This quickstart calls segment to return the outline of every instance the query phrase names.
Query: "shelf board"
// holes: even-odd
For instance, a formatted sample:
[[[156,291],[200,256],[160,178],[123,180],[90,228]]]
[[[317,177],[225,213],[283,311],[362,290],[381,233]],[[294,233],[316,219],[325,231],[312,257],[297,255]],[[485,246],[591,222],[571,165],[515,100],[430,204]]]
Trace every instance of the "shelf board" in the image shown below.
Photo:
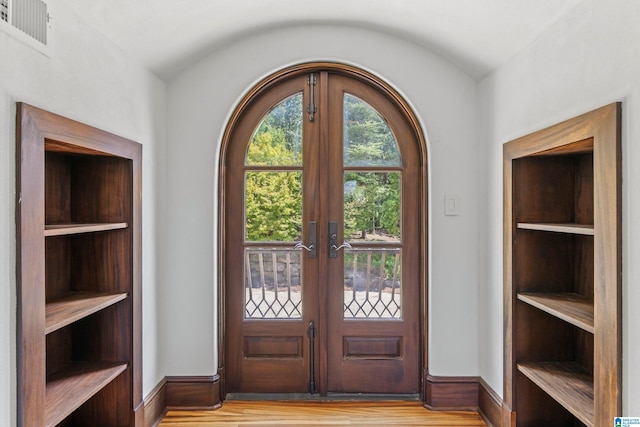
[[[519,293],[517,296],[518,299],[532,306],[561,319],[590,333],[594,334],[594,305],[592,301],[581,295],[573,293]]]
[[[520,229],[543,231],[582,235],[594,235],[594,229],[593,225],[562,223],[518,223],[517,226]]]
[[[105,231],[128,228],[128,223],[123,223],[70,223],[66,224],[57,224],[45,225],[44,237],[67,235]]]
[[[78,292],[76,293],[71,293],[60,299],[58,299],[46,304],[45,334],[49,334],[74,322],[90,315],[127,298],[127,293],[108,294],[102,293]]]
[[[594,388],[592,379],[577,363],[564,363],[548,362],[546,363],[518,363],[518,370],[570,412],[583,423],[590,427],[594,426],[595,413],[594,408]]]
[[[59,423],[123,372],[127,367],[127,363],[85,362],[72,362],[68,366],[53,374],[47,379],[45,403],[45,426],[52,427]]]

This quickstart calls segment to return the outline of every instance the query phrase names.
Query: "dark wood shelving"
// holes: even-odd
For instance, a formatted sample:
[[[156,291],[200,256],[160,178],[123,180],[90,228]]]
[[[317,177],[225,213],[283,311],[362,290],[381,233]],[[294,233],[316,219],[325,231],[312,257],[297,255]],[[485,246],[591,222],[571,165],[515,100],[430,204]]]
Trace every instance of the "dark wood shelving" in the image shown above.
[[[621,173],[622,155],[620,138],[621,104],[615,103],[506,143],[504,147],[504,294],[505,406],[514,427],[560,426],[569,425],[606,426],[622,412],[622,311]]]
[[[78,223],[62,224],[51,224],[45,225],[44,237],[69,235],[113,230],[128,228],[128,223],[120,222],[122,223],[100,223],[82,224]]]
[[[593,225],[575,224],[565,223],[567,224],[557,223],[518,223],[517,226],[520,229],[543,231],[561,233],[584,235],[594,235],[594,229]]]
[[[594,393],[593,378],[576,363],[568,363],[550,362],[548,363],[518,363],[518,370],[528,378],[582,422],[590,427],[594,427]]]
[[[516,296],[519,300],[561,319],[590,333],[594,334],[594,308],[593,301],[583,296],[573,293],[520,293]]]
[[[127,368],[127,363],[87,362],[72,362],[64,368],[53,374],[47,379],[45,397],[45,427],[54,427],[112,381]]]
[[[141,424],[142,392],[141,216],[142,146],[135,142],[25,104],[17,104],[17,166],[16,193],[20,199],[16,202],[17,290],[17,427],[65,426],[130,427]]]
[[[110,294],[86,292],[77,292],[69,294],[63,298],[47,303],[45,307],[45,334],[48,334],[112,305],[127,298],[127,293]]]

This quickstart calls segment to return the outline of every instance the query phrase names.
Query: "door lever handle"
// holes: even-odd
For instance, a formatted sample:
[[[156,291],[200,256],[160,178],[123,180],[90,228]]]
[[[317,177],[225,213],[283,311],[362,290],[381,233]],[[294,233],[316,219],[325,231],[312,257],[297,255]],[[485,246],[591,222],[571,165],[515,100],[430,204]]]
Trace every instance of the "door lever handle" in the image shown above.
[[[307,246],[301,242],[298,242],[294,247],[295,250],[303,249],[307,251],[309,258],[315,258],[317,254],[316,246],[317,238],[317,231],[316,222],[310,221],[308,224],[308,230],[307,237],[309,242]]]
[[[338,233],[337,222],[329,222],[329,228],[328,226],[329,236],[329,248],[328,246],[329,252],[329,258],[337,258],[337,251],[344,248],[352,249],[352,245],[345,241],[339,246],[337,242]]]
[[[302,249],[306,250],[307,252],[311,252],[314,250],[315,246],[314,244],[310,244],[309,246],[305,246],[302,242],[298,242],[294,247],[295,250]]]
[[[339,246],[334,245],[333,244],[331,248],[335,251],[337,251],[344,248],[351,249],[353,248],[351,244],[345,241],[344,243]]]

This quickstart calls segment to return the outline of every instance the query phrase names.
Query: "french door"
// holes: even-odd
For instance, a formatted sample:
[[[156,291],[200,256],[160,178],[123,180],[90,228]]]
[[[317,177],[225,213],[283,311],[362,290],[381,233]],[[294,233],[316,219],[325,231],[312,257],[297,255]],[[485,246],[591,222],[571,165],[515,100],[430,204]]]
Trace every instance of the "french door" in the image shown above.
[[[419,393],[420,382],[421,194],[421,158],[415,133],[402,110],[384,91],[354,76],[322,69],[286,76],[250,98],[230,135],[224,174],[224,252],[225,386],[227,392],[301,393]]]

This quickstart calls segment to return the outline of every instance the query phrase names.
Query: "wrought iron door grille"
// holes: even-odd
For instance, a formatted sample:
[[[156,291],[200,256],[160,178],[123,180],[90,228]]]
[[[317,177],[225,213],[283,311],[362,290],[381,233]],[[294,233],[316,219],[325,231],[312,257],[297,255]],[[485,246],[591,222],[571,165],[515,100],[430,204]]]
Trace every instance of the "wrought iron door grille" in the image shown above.
[[[301,295],[302,291],[301,274],[301,259],[299,251],[286,248],[246,248],[245,253],[245,318],[252,319],[298,319],[302,317]]]
[[[354,248],[346,251],[344,261],[344,318],[364,318],[371,319],[380,318],[400,319],[402,315],[401,310],[401,248]]]

